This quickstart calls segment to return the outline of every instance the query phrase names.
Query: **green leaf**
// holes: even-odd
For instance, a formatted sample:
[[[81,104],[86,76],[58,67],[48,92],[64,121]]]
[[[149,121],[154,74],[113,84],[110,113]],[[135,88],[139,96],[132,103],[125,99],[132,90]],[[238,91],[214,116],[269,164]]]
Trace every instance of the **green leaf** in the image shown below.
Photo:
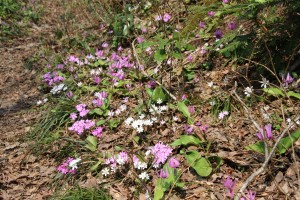
[[[270,95],[277,96],[282,95],[280,96],[285,96],[281,89],[274,87],[270,88],[266,88],[262,89],[265,90],[263,91],[269,94]]]
[[[145,89],[149,96],[152,97],[153,95],[153,90],[149,89],[151,88],[146,87]]]
[[[117,151],[121,151],[123,149],[121,147],[117,146],[115,146],[115,150]]]
[[[82,87],[88,91],[93,92],[97,90],[98,88],[95,86],[84,86]]]
[[[102,114],[103,116],[103,112],[100,108],[96,108],[94,109],[90,111],[89,110],[89,114],[96,114],[101,116]]]
[[[85,141],[88,143],[84,146],[87,148],[91,150],[92,151],[96,151],[97,149],[97,138],[95,136],[91,136],[89,135],[86,139]]]
[[[201,158],[201,155],[198,151],[194,150],[190,150],[192,151],[188,151],[185,156],[189,164],[191,165],[195,162],[194,161]]]
[[[200,176],[205,177],[209,176],[211,174],[212,170],[211,164],[210,164],[209,160],[204,157],[200,157],[202,158],[196,160],[194,164],[192,166]]]
[[[155,61],[160,62],[165,61],[163,60],[167,59],[167,55],[164,49],[159,49],[155,52],[154,57]]]
[[[288,148],[289,149],[292,145],[292,144],[300,138],[300,129],[298,129],[298,130],[291,134],[291,135],[281,139],[277,147],[277,149],[276,149],[279,154],[284,154]]]
[[[183,113],[184,116],[188,118],[188,123],[191,124],[193,123],[193,121],[190,115],[190,111],[189,113],[188,108],[185,104],[183,100],[182,102],[178,102],[177,105],[178,110]]]
[[[290,97],[294,97],[300,99],[300,93],[292,92],[294,91],[290,91],[286,94]]]
[[[105,120],[101,120],[97,122],[96,125],[96,126],[100,126],[104,124],[105,122]]]
[[[216,168],[220,168],[220,167],[223,163],[223,159],[221,157],[217,156],[212,156],[208,157],[208,159],[211,163],[214,162],[212,163],[216,163],[217,167],[216,165]]]
[[[115,128],[120,124],[120,120],[118,119],[114,119],[116,118],[109,120],[108,123],[110,128],[113,129],[111,128]]]
[[[166,192],[165,188],[163,188],[162,184],[157,183],[160,181],[161,181],[163,180],[158,180],[155,187],[154,192],[154,198],[152,199],[157,200],[159,200],[163,198],[164,194],[165,190]]]
[[[93,171],[97,170],[97,169],[101,163],[101,161],[99,161],[89,169],[89,171]]]
[[[249,145],[245,147],[247,150],[251,150],[256,152],[264,154],[265,150],[264,149],[264,144],[261,140],[260,142],[258,142],[254,144]]]
[[[167,96],[162,88],[162,87],[159,86],[155,88],[151,97],[151,99],[155,102],[157,102],[158,99],[161,99],[163,102],[167,100]]]
[[[185,145],[183,146],[192,145],[198,145],[202,143],[199,138],[196,137],[192,135],[182,135],[179,139],[176,140],[170,145],[175,147],[176,146]]]

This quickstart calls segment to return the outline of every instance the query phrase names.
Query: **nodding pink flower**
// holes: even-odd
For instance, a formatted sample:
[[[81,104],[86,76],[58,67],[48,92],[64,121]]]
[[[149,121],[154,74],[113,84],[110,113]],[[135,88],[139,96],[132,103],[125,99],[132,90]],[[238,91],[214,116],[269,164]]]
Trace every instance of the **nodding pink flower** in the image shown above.
[[[163,17],[163,21],[166,22],[167,22],[171,19],[171,15],[167,13],[165,13]]]
[[[200,21],[199,25],[200,29],[206,28],[205,27],[205,23],[201,21]]]
[[[123,50],[122,46],[119,46],[117,50],[119,51],[119,52]]]
[[[257,137],[261,140],[265,139],[264,138],[263,136],[265,136],[266,139],[271,140],[273,138],[272,129],[272,125],[270,124],[266,124],[264,128],[265,128],[265,133],[264,135],[264,131],[262,128],[260,132],[256,133]]]
[[[100,58],[103,58],[104,56],[104,52],[105,51],[101,50],[96,49],[96,51],[95,55]]]
[[[178,168],[180,166],[180,162],[175,158],[172,157],[172,159],[171,157],[168,163],[171,168]]]
[[[191,134],[193,131],[193,127],[185,124],[184,127],[184,129],[187,134]]]
[[[144,38],[140,37],[137,37],[137,42],[140,43],[144,42]]]
[[[107,48],[109,44],[106,42],[105,42],[102,44],[102,48]]]
[[[215,12],[213,11],[209,11],[208,13],[208,17],[209,16],[211,17],[215,15]]]
[[[190,54],[187,58],[187,60],[191,62],[193,60],[193,56],[191,55]]]
[[[72,91],[67,92],[66,94],[68,98],[72,98],[73,96],[73,95]]]
[[[147,33],[147,29],[146,28],[142,28],[141,30],[143,34]]]
[[[248,191],[247,190],[247,195],[244,197],[240,198],[240,200],[255,200],[256,196],[256,193],[251,191],[252,190]]]
[[[286,79],[283,74],[282,79],[283,81],[285,86],[287,86],[294,81],[294,79],[290,74],[289,72],[286,77]]]
[[[194,114],[195,112],[195,107],[193,106],[188,106],[188,109],[189,113]]]
[[[184,100],[188,99],[187,98],[186,94],[185,94],[183,95],[182,95],[181,99]]]
[[[219,29],[217,29],[214,34],[216,35],[214,36],[218,39],[219,39],[223,38],[223,34],[221,30]]]
[[[147,87],[151,89],[156,87],[156,82],[152,80],[147,84]]]
[[[229,0],[223,0],[224,5],[225,4],[229,3]]]
[[[231,31],[232,30],[236,29],[236,24],[233,22],[229,22],[228,27]]]
[[[101,80],[99,76],[95,76],[94,78],[94,82],[97,84],[100,84]]]
[[[228,189],[229,191],[229,193],[227,193],[227,196],[230,196],[232,199],[234,195],[234,193],[233,189],[236,183],[236,180],[230,178],[230,176],[228,176],[226,180],[224,182],[224,187]]]
[[[167,169],[165,170],[161,169],[159,172],[158,177],[163,178],[167,178],[168,176],[168,170]]]
[[[101,98],[96,98],[98,99],[94,99],[92,102],[95,106],[100,107],[103,105],[103,102]]]

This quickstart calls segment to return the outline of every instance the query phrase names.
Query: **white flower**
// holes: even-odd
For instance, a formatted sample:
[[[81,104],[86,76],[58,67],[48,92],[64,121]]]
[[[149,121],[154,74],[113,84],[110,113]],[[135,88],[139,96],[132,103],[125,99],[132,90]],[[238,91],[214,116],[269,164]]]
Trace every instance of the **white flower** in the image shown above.
[[[212,87],[214,83],[212,81],[207,84],[209,85],[207,86]]]
[[[142,172],[139,176],[140,179],[145,180],[149,180],[150,177],[149,176],[146,172]]]
[[[178,117],[176,116],[174,116],[173,119],[174,121],[178,121]]]
[[[40,105],[43,103],[40,99],[38,102],[37,100],[37,103],[35,104]]]
[[[146,199],[147,200],[152,200],[150,195],[149,194],[148,190],[147,190],[145,195]]]
[[[248,97],[250,97],[253,92],[253,86],[249,87],[246,87],[244,90],[245,95]]]
[[[126,110],[127,108],[128,107],[124,104],[122,104],[119,108],[122,112]]]
[[[146,157],[150,155],[151,151],[152,150],[147,150],[145,153]]]
[[[125,162],[123,158],[119,157],[118,158],[116,161],[118,164],[123,165],[125,164]]]
[[[103,176],[105,176],[109,175],[110,171],[109,168],[104,168],[104,170],[103,168],[101,172]]]
[[[140,119],[144,119],[145,117],[144,113],[143,115],[142,113],[139,117]]]
[[[150,126],[153,125],[153,121],[152,121],[148,119],[149,120],[144,120],[143,124],[146,125]]]
[[[262,81],[258,81],[261,83],[261,87],[263,88],[267,88],[267,87],[269,84],[269,82],[266,78],[262,77]]]
[[[143,170],[147,168],[147,163],[138,161],[139,162],[135,162],[134,165],[135,168],[141,170]]]
[[[45,98],[43,101],[45,104],[48,100],[48,98]]]
[[[121,113],[121,110],[117,109],[116,111],[115,109],[115,114],[118,115]]]
[[[142,133],[144,130],[142,126],[140,127],[139,127],[136,129],[138,133]]]
[[[219,113],[218,118],[221,119],[222,119],[230,113],[227,111],[223,111]]]
[[[108,116],[112,117],[113,115],[114,117],[114,112],[112,111],[108,111]]]
[[[162,104],[163,102],[161,98],[158,98],[157,100],[157,104]]]
[[[69,163],[69,167],[73,168],[71,169],[73,170],[78,168],[77,163],[81,161],[81,160],[82,159],[78,158],[73,160]]]
[[[293,121],[289,118],[286,119],[286,120],[288,123],[289,124]]]
[[[154,74],[157,74],[158,73],[158,69],[157,66],[154,70]]]
[[[160,123],[162,125],[164,125],[166,122],[163,120],[161,120]]]
[[[91,75],[94,75],[96,72],[93,68],[90,72]]]
[[[212,106],[216,105],[216,101],[214,100],[213,100],[208,103]]]
[[[167,111],[168,110],[168,106],[164,105],[165,106],[161,106],[160,109],[162,111]]]
[[[77,85],[79,87],[81,87],[83,83],[82,82],[78,82]]]
[[[156,123],[157,119],[156,117],[152,117],[151,119],[154,123],[155,121]]]
[[[131,117],[129,117],[125,120],[125,124],[128,126],[135,120]]]

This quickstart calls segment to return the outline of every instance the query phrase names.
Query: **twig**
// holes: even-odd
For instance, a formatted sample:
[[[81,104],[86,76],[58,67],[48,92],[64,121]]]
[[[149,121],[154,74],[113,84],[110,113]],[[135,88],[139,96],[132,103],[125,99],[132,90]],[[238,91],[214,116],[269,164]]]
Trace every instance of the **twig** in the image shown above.
[[[244,183],[238,192],[234,199],[235,200],[239,200],[244,191],[254,178],[263,172],[264,172],[277,147],[279,145],[280,141],[286,133],[293,125],[294,124],[290,124],[287,128],[283,130],[283,131],[278,138],[271,151],[266,158],[262,166],[257,170],[250,175]],[[244,104],[240,98],[237,94],[235,90],[232,92],[236,95],[240,102],[241,102]],[[253,118],[252,116],[247,109],[243,106],[247,113],[251,118]],[[257,123],[253,120],[254,125],[257,126]],[[300,117],[297,117],[295,120],[297,121]]]

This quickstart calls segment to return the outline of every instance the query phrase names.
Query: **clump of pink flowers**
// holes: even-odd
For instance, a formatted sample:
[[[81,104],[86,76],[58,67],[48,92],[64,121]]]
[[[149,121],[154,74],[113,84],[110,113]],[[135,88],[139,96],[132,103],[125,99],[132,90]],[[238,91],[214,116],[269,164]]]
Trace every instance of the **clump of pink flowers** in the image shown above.
[[[95,122],[91,120],[87,120],[89,119],[85,120],[81,120],[74,122],[72,126],[68,128],[70,131],[74,131],[75,132],[79,135],[82,135],[83,134],[85,130],[89,130],[90,129],[94,126],[95,126]]]
[[[256,133],[257,137],[261,140],[265,139],[263,138],[270,140],[273,138],[272,129],[272,125],[270,124],[268,124],[264,126],[265,130],[265,132],[262,128],[260,132]]]
[[[86,108],[86,104],[79,104],[76,106],[76,110],[79,111],[79,115],[82,117],[86,116],[88,114],[89,110],[87,109]]]
[[[168,158],[172,153],[172,148],[171,148],[167,145],[163,144],[162,142],[158,142],[156,145],[150,148],[151,152],[151,153],[154,157],[154,167],[157,168],[162,164],[164,164]]]
[[[232,177],[228,176],[226,179],[225,181],[224,179],[224,186],[227,190],[226,196],[228,196],[232,198],[233,198],[234,194],[234,193],[233,189],[236,183],[236,180],[230,178]]]

